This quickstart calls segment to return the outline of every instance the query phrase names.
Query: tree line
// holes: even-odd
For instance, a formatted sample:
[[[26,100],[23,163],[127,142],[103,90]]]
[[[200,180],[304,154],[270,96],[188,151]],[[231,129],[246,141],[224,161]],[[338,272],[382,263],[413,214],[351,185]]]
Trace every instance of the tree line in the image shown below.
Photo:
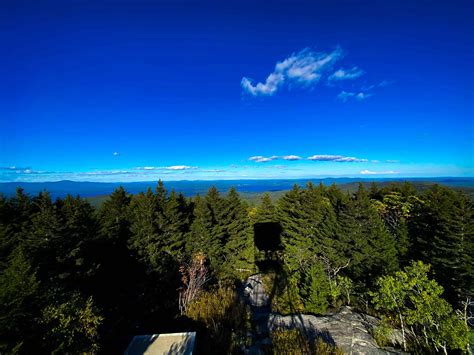
[[[53,201],[46,191],[33,198],[19,189],[13,198],[0,197],[0,353],[66,353],[123,351],[131,335],[167,332],[189,327],[194,314],[203,314],[199,305],[210,304],[201,298],[207,295],[217,302],[222,298],[212,296],[212,290],[225,294],[222,287],[238,286],[245,277],[258,271],[262,252],[254,244],[254,225],[277,224],[281,226],[281,235],[273,236],[281,244],[274,256],[279,265],[275,272],[273,308],[282,313],[303,312],[321,315],[347,305],[380,316],[386,329],[399,328],[403,330],[403,345],[407,350],[428,351],[467,351],[469,307],[465,303],[474,294],[474,223],[472,202],[462,193],[436,185],[419,194],[410,183],[365,189],[361,184],[356,193],[345,193],[335,185],[329,186],[308,184],[305,188],[296,186],[274,202],[267,193],[258,205],[252,206],[242,200],[234,188],[223,194],[211,187],[206,195],[189,198],[173,191],[167,191],[160,180],[156,188],[133,196],[118,187],[97,210],[81,197],[68,196]],[[198,289],[189,315],[182,311],[183,265],[192,264],[197,255],[207,270],[200,300]]]

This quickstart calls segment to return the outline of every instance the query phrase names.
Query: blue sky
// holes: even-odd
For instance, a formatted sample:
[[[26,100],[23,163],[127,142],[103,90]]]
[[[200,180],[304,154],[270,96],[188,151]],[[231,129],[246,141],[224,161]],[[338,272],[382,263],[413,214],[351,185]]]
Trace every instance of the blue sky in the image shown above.
[[[277,178],[333,176],[385,177],[432,176],[473,176],[473,120],[474,6],[472,1],[218,1],[98,1],[14,1],[0,4],[0,41],[3,53],[0,57],[0,181],[49,181],[65,179],[83,181],[125,181],[195,179]]]

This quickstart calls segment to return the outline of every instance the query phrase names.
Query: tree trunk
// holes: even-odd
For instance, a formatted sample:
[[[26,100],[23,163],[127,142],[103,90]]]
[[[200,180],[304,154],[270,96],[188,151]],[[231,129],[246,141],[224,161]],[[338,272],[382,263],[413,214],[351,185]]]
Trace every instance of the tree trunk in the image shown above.
[[[402,337],[403,347],[404,351],[408,350],[406,348],[405,329],[405,328],[402,314],[399,312],[398,311],[399,319],[401,324],[402,332]]]

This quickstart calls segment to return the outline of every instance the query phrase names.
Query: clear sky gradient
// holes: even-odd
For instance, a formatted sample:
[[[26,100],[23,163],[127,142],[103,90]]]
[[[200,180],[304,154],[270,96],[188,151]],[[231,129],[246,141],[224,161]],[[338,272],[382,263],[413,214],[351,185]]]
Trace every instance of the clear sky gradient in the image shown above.
[[[0,181],[51,181],[65,179],[83,181],[122,181],[194,179],[280,178],[328,176],[372,177],[473,176],[473,125],[474,3],[470,1],[217,1],[98,1],[3,1],[0,5]]]

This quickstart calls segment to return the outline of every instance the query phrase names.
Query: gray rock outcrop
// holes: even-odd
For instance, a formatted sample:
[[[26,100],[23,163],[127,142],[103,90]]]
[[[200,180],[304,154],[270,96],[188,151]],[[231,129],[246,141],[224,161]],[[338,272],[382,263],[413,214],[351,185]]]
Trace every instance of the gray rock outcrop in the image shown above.
[[[270,332],[278,327],[297,328],[311,339],[322,337],[326,342],[334,344],[343,349],[344,353],[351,354],[401,354],[401,351],[390,349],[380,349],[372,335],[374,328],[380,323],[377,318],[353,311],[350,307],[343,307],[338,313],[326,316],[317,316],[301,314],[296,314],[284,316],[271,311],[269,298],[265,291],[262,280],[262,275],[253,275],[247,279],[242,292],[244,298],[250,307],[252,312],[253,332],[252,336],[254,344],[248,353],[255,354],[261,353],[259,345],[268,345]],[[396,338],[396,331],[393,338]]]

